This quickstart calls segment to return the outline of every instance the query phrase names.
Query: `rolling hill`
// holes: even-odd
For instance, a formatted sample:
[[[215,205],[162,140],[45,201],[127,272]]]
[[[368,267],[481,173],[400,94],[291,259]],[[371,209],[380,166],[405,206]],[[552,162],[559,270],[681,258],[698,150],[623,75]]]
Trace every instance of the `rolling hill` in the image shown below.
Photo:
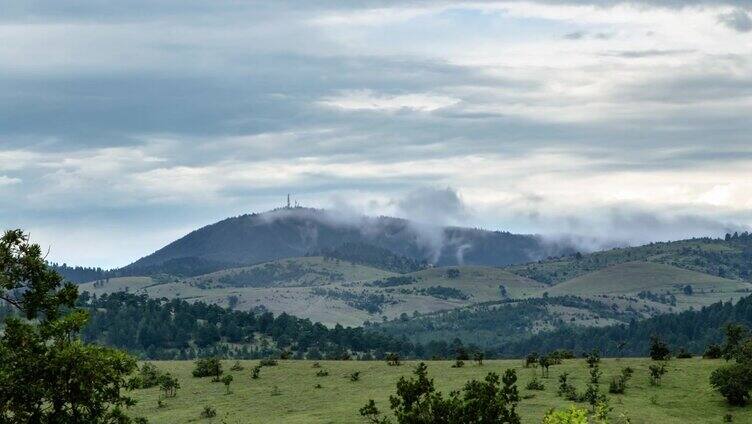
[[[260,214],[250,214],[227,219],[198,229],[151,254],[123,268],[120,272],[138,276],[141,269],[153,274],[160,265],[179,260],[200,261],[207,264],[233,264],[248,265],[285,258],[298,257],[314,252],[334,251],[344,244],[367,244],[419,262],[428,261],[437,265],[471,264],[497,266],[528,262],[549,256],[575,252],[571,246],[549,243],[537,236],[455,227],[446,228],[417,224],[403,219],[384,217],[351,216],[332,211],[304,208],[283,208]],[[347,258],[355,263],[356,258]]]

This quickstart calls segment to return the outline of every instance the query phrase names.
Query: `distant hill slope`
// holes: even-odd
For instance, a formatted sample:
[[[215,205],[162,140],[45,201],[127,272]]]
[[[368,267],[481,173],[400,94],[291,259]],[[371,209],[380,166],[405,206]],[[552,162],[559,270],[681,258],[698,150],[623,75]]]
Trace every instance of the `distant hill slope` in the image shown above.
[[[729,235],[724,239],[701,238],[669,242],[653,243],[642,246],[613,249],[584,255],[578,254],[526,264],[510,266],[508,270],[522,276],[549,284],[556,284],[590,272],[599,270],[613,265],[637,261],[664,264],[725,278],[750,281],[752,277],[752,236],[745,233],[740,235]]]
[[[694,291],[730,290],[749,288],[749,284],[684,269],[669,265],[637,261],[613,265],[599,270],[584,274],[559,284],[549,289],[548,293],[552,295],[560,295],[571,294],[575,295],[620,294],[636,293],[642,291],[648,290],[662,293],[666,291],[681,291],[689,284]]]
[[[292,208],[229,218],[194,231],[121,270],[126,273],[131,269],[151,269],[182,258],[195,258],[212,263],[225,263],[249,265],[278,259],[303,256],[309,253],[335,249],[347,243],[368,244],[417,261],[427,261],[440,265],[470,264],[498,266],[527,262],[549,256],[571,253],[575,250],[568,246],[546,243],[539,236],[519,235],[503,232],[453,227],[445,228],[418,225],[406,220],[388,217],[354,217],[329,211],[303,208]]]
[[[119,277],[81,284],[79,289],[100,296],[106,293],[126,292],[136,294],[145,294],[155,298],[175,298],[227,306],[240,310],[251,310],[262,306],[275,313],[285,312],[327,324],[360,325],[366,321],[381,321],[383,317],[396,318],[403,314],[426,313],[457,308],[483,302],[526,297],[539,293],[548,286],[497,268],[473,266],[433,268],[407,274],[394,273],[337,259],[310,256],[277,260],[246,267],[228,269],[189,278],[178,278],[167,275],[156,275],[149,277]]]

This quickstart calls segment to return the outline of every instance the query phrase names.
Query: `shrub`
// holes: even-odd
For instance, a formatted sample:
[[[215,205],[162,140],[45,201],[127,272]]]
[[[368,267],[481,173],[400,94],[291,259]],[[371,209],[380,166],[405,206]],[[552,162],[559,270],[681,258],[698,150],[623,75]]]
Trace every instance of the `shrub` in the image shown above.
[[[173,376],[169,373],[165,373],[159,377],[159,385],[160,389],[164,394],[166,398],[171,398],[176,396],[177,391],[180,387],[179,381]]]
[[[211,406],[205,406],[203,410],[200,415],[203,418],[211,418],[216,417],[217,413],[215,408]]]
[[[689,351],[682,347],[677,351],[676,355],[675,355],[677,359],[688,359],[692,358],[692,354]]]
[[[550,410],[545,416],[543,420],[543,424],[588,424],[588,415],[587,410],[571,406],[568,410],[560,411]]]
[[[319,362],[314,362],[312,366],[314,368],[321,368],[321,366]]]
[[[579,397],[576,391],[575,387],[568,382],[569,373],[564,373],[559,376],[559,387],[557,393],[559,396],[563,397],[568,400],[573,401],[577,401]]]
[[[350,381],[355,382],[360,380],[360,371],[356,371],[352,373],[351,373],[349,377]]]
[[[708,359],[720,359],[723,353],[721,346],[717,344],[711,344],[706,347],[706,348],[703,354],[703,358]]]
[[[240,371],[244,370],[244,368],[241,364],[240,361],[235,361],[235,362],[231,368],[232,371]]]
[[[276,366],[278,365],[278,361],[276,359],[268,358],[266,359],[264,359],[260,360],[259,365],[263,367],[266,366]]]
[[[669,347],[666,343],[657,336],[651,337],[650,356],[652,360],[661,361],[669,360],[671,356]]]
[[[531,352],[526,356],[525,363],[525,368],[529,368],[531,366],[536,367],[537,365],[538,360],[539,356],[537,352]]]
[[[464,366],[464,361],[459,359],[456,359],[454,365],[453,363],[452,368],[460,368]]]
[[[589,367],[592,368],[597,366],[597,365],[600,361],[600,356],[599,352],[595,349],[593,349],[593,351],[587,355],[586,361]]]
[[[321,369],[317,371],[316,374],[317,377],[325,377],[329,375],[329,373],[327,370]]]
[[[256,365],[252,370],[251,378],[254,379],[258,379],[260,376],[261,365]]]
[[[666,366],[665,362],[660,364],[654,364],[649,366],[650,381],[652,385],[660,385],[661,379],[667,372]]]
[[[627,382],[631,377],[633,373],[633,368],[627,367],[623,368],[620,375],[613,378],[609,386],[609,393],[616,394],[623,394],[625,391]]]
[[[485,354],[482,352],[475,352],[474,355],[474,359],[478,366],[482,366],[483,365],[483,361],[485,357]]]
[[[204,358],[202,359],[198,359],[195,363],[195,368],[192,373],[194,377],[206,377],[210,376],[214,377],[214,381],[218,381],[222,373],[223,373],[221,361],[217,358]]]
[[[387,364],[390,366],[397,366],[401,365],[401,360],[399,354],[395,353],[390,353],[386,355]]]
[[[229,375],[225,375],[222,379],[222,383],[225,385],[226,389],[226,394],[230,394],[230,384],[231,384],[233,380],[233,376],[228,374]]]
[[[537,377],[534,377],[526,386],[527,391],[528,390],[538,390],[540,391],[545,390],[545,386],[543,382],[537,380]]]
[[[735,363],[722,366],[711,373],[710,380],[710,384],[726,398],[729,404],[739,406],[745,405],[750,400],[750,391],[752,388],[752,371],[750,367],[742,364]]]
[[[157,367],[147,361],[141,367],[136,375],[129,380],[128,385],[130,388],[139,389],[145,389],[157,386],[159,383],[159,379],[162,373]]]

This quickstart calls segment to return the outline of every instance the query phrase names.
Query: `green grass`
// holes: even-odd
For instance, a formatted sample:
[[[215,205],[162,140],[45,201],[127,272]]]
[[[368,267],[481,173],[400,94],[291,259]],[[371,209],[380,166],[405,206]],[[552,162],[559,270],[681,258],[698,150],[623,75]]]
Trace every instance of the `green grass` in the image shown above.
[[[234,361],[223,361],[225,370],[235,376],[228,396],[222,383],[211,383],[211,378],[193,378],[190,374],[194,364],[189,361],[155,362],[159,368],[177,375],[182,386],[176,398],[167,399],[163,408],[157,408],[158,389],[138,390],[132,393],[139,403],[131,409],[134,415],[146,416],[153,423],[221,422],[232,423],[360,423],[358,410],[371,397],[382,410],[389,410],[388,396],[395,392],[395,384],[400,376],[411,374],[416,362],[408,362],[398,367],[391,367],[380,361],[319,361],[322,368],[329,371],[329,377],[317,377],[311,361],[280,361],[277,367],[264,367],[258,380],[250,379],[251,368],[259,361],[242,361],[244,371],[228,371]],[[752,407],[740,408],[727,406],[723,398],[708,385],[708,376],[722,361],[695,359],[669,361],[668,373],[659,387],[649,385],[647,368],[652,362],[646,359],[604,359],[600,365],[604,373],[600,387],[607,392],[610,379],[626,366],[634,367],[635,373],[624,395],[609,395],[614,416],[625,412],[635,424],[721,423],[724,414],[731,413],[736,423],[752,422]],[[427,361],[430,377],[435,379],[437,388],[445,393],[460,388],[469,378],[481,379],[489,372],[501,373],[507,368],[516,368],[518,375],[518,385],[521,395],[535,394],[534,398],[521,400],[519,410],[524,424],[540,423],[545,412],[551,408],[563,408],[573,404],[556,396],[558,374],[569,371],[571,381],[580,390],[584,389],[589,374],[584,360],[576,358],[550,368],[550,378],[542,379],[546,386],[544,391],[529,391],[523,388],[536,375],[540,380],[540,369],[523,369],[521,360],[485,361],[482,367],[468,361],[464,368],[453,369],[450,361]],[[212,420],[199,418],[201,410],[208,405],[215,407],[219,415]],[[361,380],[353,383],[347,378],[352,371],[361,371]],[[322,389],[313,388],[321,383]],[[278,394],[272,394],[276,386]]]

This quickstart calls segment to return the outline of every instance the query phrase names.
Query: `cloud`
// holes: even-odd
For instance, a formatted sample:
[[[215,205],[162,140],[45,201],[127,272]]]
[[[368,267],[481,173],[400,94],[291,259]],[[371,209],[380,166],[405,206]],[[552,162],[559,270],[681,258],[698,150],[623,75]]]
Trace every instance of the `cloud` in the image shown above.
[[[720,22],[729,28],[744,33],[752,31],[752,19],[747,11],[739,8],[727,13],[720,14],[718,17],[719,22]]]
[[[98,249],[104,249],[112,222],[122,225],[123,244],[147,248],[135,240],[143,229],[162,236],[149,239],[151,249],[170,241],[171,235],[230,215],[273,208],[288,191],[307,205],[327,207],[333,197],[353,198],[379,212],[408,216],[426,224],[463,224],[523,232],[553,232],[547,223],[620,205],[669,217],[675,214],[713,216],[703,209],[711,205],[722,222],[752,222],[741,210],[752,207],[741,193],[749,190],[751,106],[752,45],[738,41],[744,36],[719,25],[719,14],[733,22],[752,5],[749,1],[615,1],[452,2],[420,1],[200,2],[139,0],[126,6],[92,0],[54,1],[0,1],[0,183],[5,201],[0,204],[0,222],[28,228],[42,228],[49,244],[66,244],[58,228],[80,226],[99,229]],[[133,259],[134,250],[113,246],[108,263],[121,265]]]

